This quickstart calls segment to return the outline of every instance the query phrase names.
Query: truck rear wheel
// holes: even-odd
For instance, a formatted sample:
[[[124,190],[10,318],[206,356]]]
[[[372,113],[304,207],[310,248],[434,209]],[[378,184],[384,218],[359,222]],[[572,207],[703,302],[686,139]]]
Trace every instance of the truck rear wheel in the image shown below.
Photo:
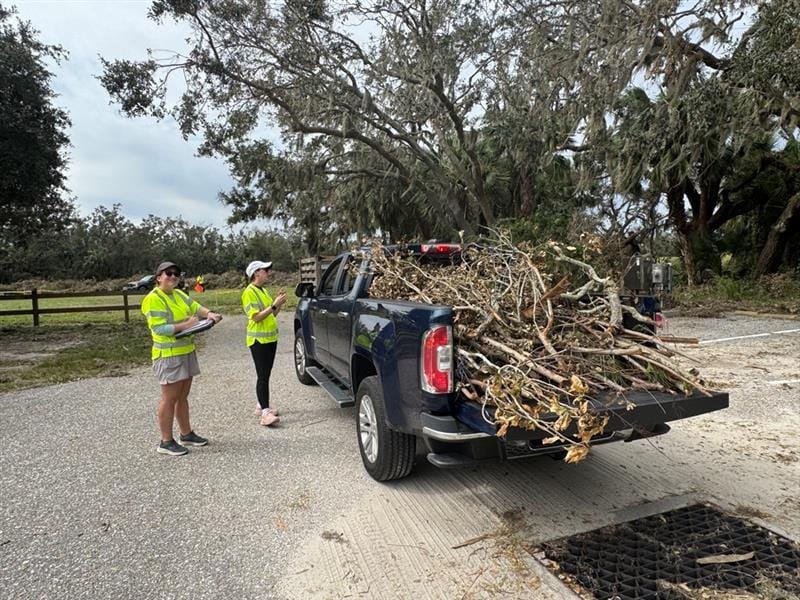
[[[387,481],[404,477],[409,474],[413,466],[416,447],[416,440],[415,436],[391,430],[386,424],[385,406],[382,387],[379,378],[372,376],[364,379],[359,386],[356,397],[357,431],[360,453],[367,472],[377,481]]]
[[[312,385],[316,383],[314,379],[308,374],[307,367],[311,366],[308,357],[302,333],[302,329],[297,329],[295,332],[294,355],[294,361],[297,378],[302,383],[306,385]]]

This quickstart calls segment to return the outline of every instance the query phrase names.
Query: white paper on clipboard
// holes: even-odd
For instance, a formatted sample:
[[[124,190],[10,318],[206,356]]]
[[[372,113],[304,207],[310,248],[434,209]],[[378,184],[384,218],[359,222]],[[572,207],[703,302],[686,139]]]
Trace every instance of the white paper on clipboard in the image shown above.
[[[189,335],[193,335],[207,330],[215,325],[215,321],[212,319],[203,319],[195,325],[176,334],[175,333],[175,338],[180,338],[185,337]]]

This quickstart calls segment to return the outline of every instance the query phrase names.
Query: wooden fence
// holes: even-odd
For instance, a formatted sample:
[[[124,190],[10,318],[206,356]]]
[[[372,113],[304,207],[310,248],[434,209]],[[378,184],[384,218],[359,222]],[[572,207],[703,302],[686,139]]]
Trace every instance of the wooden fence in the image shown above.
[[[33,315],[33,326],[38,326],[41,314],[93,312],[118,311],[125,311],[125,321],[129,323],[130,319],[129,311],[140,309],[140,304],[130,304],[129,295],[143,295],[142,292],[129,293],[128,291],[112,292],[50,292],[33,289],[29,291],[11,292],[0,292],[0,302],[7,300],[27,300],[31,302],[31,309],[5,310],[0,310],[0,316]],[[88,297],[120,297],[124,300],[122,304],[112,305],[103,305],[80,307],[68,307],[40,308],[38,302],[42,299]]]
[[[300,278],[301,282],[308,282],[318,286],[320,281],[321,275],[334,259],[334,256],[322,256],[319,255],[300,259]]]

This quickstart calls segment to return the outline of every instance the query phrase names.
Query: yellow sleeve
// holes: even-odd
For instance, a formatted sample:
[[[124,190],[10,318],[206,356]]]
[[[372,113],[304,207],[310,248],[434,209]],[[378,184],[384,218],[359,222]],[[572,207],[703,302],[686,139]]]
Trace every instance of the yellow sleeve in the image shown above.
[[[249,320],[252,319],[253,315],[260,312],[261,308],[255,291],[249,286],[243,291],[241,299],[243,311]]]

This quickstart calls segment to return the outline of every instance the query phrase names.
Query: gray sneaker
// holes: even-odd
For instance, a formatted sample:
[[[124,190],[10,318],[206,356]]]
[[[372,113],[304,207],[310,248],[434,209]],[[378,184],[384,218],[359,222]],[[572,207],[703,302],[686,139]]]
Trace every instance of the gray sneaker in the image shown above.
[[[180,435],[180,443],[184,445],[193,446],[204,446],[208,444],[208,439],[202,437],[198,435],[191,430],[188,434],[184,435]]]
[[[172,439],[167,442],[162,441],[157,448],[157,452],[163,454],[174,456],[179,456],[184,455],[188,453],[188,449],[185,447],[179,444],[173,439]]]

